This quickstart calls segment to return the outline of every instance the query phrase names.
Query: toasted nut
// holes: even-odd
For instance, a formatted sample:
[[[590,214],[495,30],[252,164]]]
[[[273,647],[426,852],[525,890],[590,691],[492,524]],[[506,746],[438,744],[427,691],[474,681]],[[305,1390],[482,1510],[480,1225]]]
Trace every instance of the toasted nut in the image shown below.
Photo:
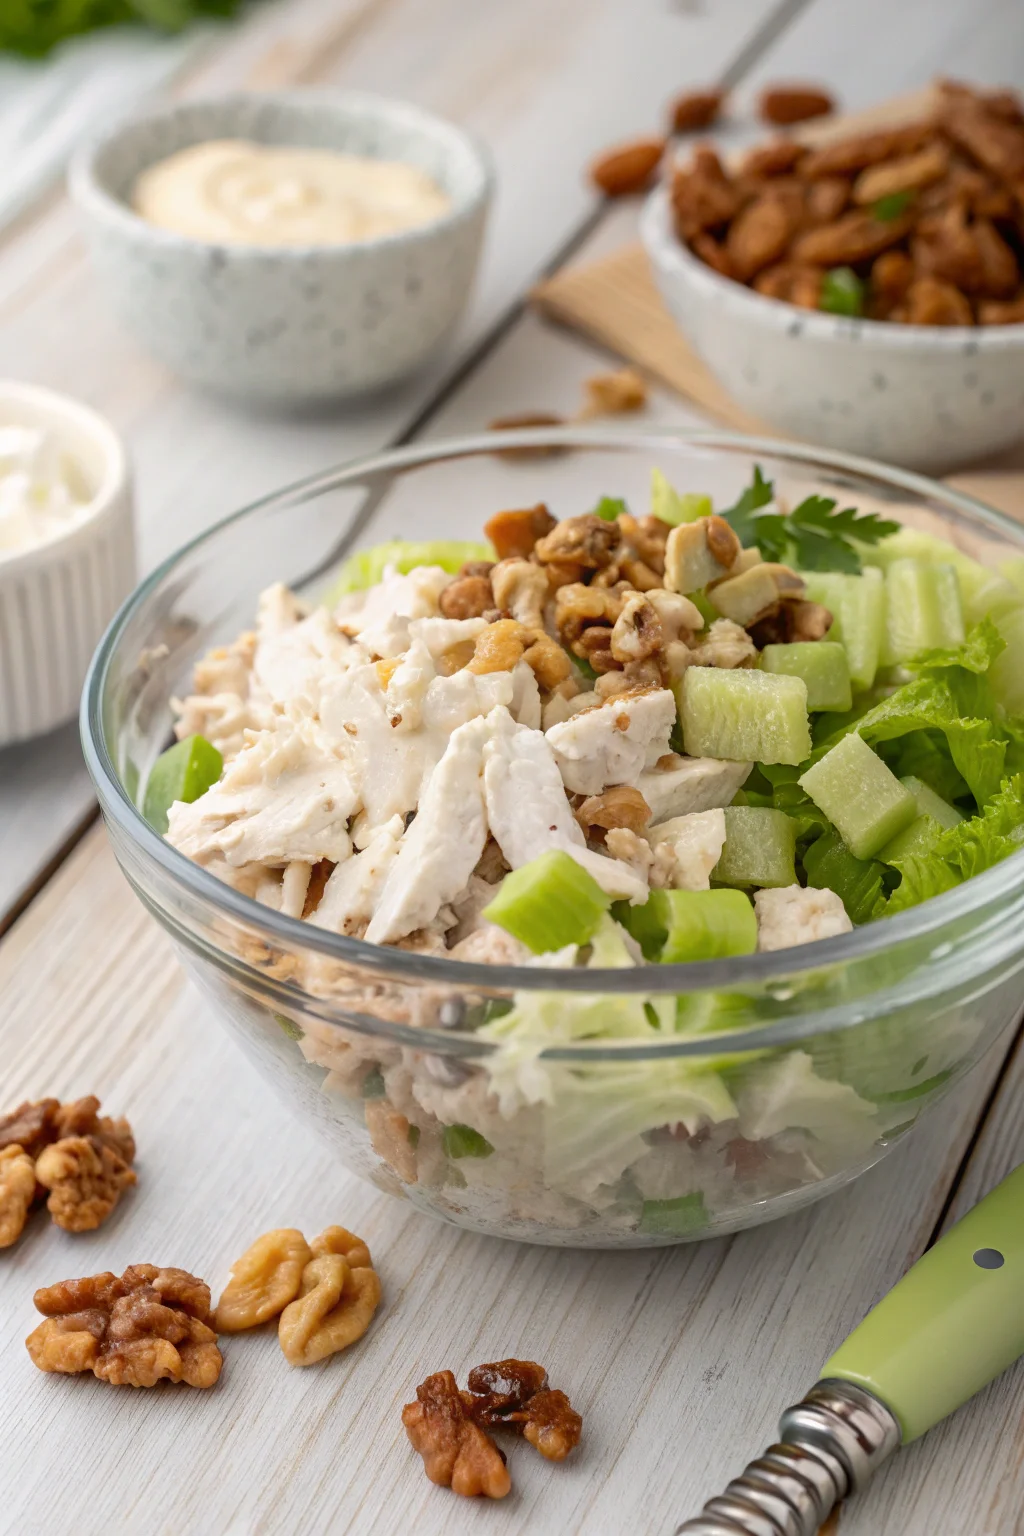
[[[758,657],[757,647],[744,628],[731,620],[723,618],[713,621],[703,642],[693,650],[691,658],[693,664],[728,669],[756,664]]]
[[[665,637],[657,611],[640,590],[626,595],[620,614],[611,631],[610,647],[613,657],[622,664],[643,659],[659,651],[664,645]]]
[[[582,1430],[582,1418],[572,1407],[568,1397],[561,1391],[548,1389],[535,1394],[523,1407],[508,1416],[508,1422],[522,1422],[524,1438],[548,1460],[562,1461],[580,1441]]]
[[[417,1183],[417,1164],[416,1153],[409,1139],[410,1121],[385,1098],[371,1098],[364,1101],[364,1114],[373,1149],[404,1184]]]
[[[619,530],[626,548],[634,552],[648,567],[656,572],[663,573],[665,552],[670,525],[652,515],[646,515],[638,519],[624,513],[618,519]]]
[[[707,129],[717,121],[726,98],[726,93],[718,88],[686,92],[676,97],[670,108],[670,118],[672,130],[676,135]]]
[[[812,225],[820,225],[834,222],[845,210],[849,201],[851,189],[849,181],[840,177],[825,177],[806,184],[804,207],[806,221]]]
[[[627,828],[639,835],[649,823],[652,812],[640,791],[632,787],[620,785],[585,799],[576,812],[576,818],[585,833],[595,826],[607,830],[615,828]]]
[[[490,580],[485,576],[461,576],[443,589],[438,600],[441,613],[448,618],[463,619],[482,616],[494,608],[495,601]]]
[[[508,1358],[497,1362],[485,1363],[473,1368],[467,1375],[468,1392],[461,1394],[464,1402],[475,1422],[490,1427],[503,1423],[509,1413],[523,1407],[536,1393],[548,1388],[547,1370],[537,1362]]]
[[[702,232],[694,236],[691,242],[691,248],[698,257],[719,274],[730,279],[735,279],[737,275],[725,246],[708,233]]]
[[[643,592],[660,588],[663,581],[663,574],[650,567],[643,561],[626,555],[621,562],[621,576],[636,589]]]
[[[916,279],[911,285],[907,293],[905,323],[923,325],[970,325],[974,321],[969,301],[954,285],[929,276]]]
[[[776,611],[750,626],[750,634],[756,645],[762,648],[769,644],[785,644],[797,641],[816,641],[824,638],[833,623],[831,612],[822,605],[797,597],[783,597]]]
[[[333,1225],[328,1227],[311,1241],[310,1246],[314,1257],[320,1257],[326,1254],[342,1255],[352,1269],[373,1267],[371,1255],[366,1242],[350,1231],[338,1225]]]
[[[585,586],[579,582],[561,587],[556,596],[555,626],[564,644],[572,648],[582,632],[596,621],[612,626],[620,614],[623,600],[621,593],[603,587]]]
[[[0,1118],[0,1150],[15,1144],[33,1159],[44,1146],[56,1138],[56,1117],[61,1105],[57,1099],[49,1098],[34,1103],[25,1101],[12,1112]]]
[[[584,382],[584,403],[578,419],[583,420],[598,416],[624,414],[643,409],[647,402],[647,387],[642,377],[633,368],[624,368],[616,371],[592,376]]]
[[[545,607],[549,594],[547,575],[541,566],[521,557],[511,557],[496,564],[491,574],[490,589],[493,593],[493,606],[509,614],[520,623],[531,628],[543,628]]]
[[[829,114],[834,111],[835,104],[831,95],[821,88],[802,84],[769,87],[760,95],[758,107],[759,114],[763,121],[776,126],[791,125]]]
[[[556,521],[542,502],[529,509],[503,511],[496,514],[484,524],[484,533],[493,545],[500,560],[515,557],[526,558],[532,553],[536,543],[556,527]]]
[[[800,162],[799,171],[801,176],[808,179],[816,179],[823,176],[850,175],[880,162],[917,151],[922,145],[934,136],[934,125],[929,121],[923,120],[898,127],[877,130],[845,138],[808,153]]]
[[[511,670],[523,656],[528,637],[522,626],[513,619],[503,619],[490,624],[477,638],[473,657],[468,665],[468,671],[479,674]]]
[[[429,1377],[416,1389],[418,1400],[403,1407],[402,1421],[413,1448],[422,1456],[426,1475],[436,1485],[450,1487],[458,1494],[469,1497],[481,1495],[495,1499],[504,1497],[510,1491],[511,1481],[504,1460],[490,1436],[469,1417],[464,1399],[451,1372],[441,1371]]]
[[[523,658],[533,671],[540,689],[554,691],[571,679],[572,666],[563,648],[542,630],[538,629],[533,640],[526,648]]]
[[[1015,324],[1024,323],[1024,291],[1012,300],[1004,303],[983,301],[979,304],[978,313],[979,322],[984,325]]]
[[[796,187],[794,196],[774,191],[770,184],[768,189],[741,211],[732,223],[725,242],[726,255],[740,281],[749,281],[755,274],[781,257],[802,222],[804,211],[803,191]]]
[[[684,594],[698,590],[711,581],[724,576],[740,553],[740,541],[723,518],[712,516],[681,524],[672,529],[666,543],[664,584],[667,589]]]
[[[914,213],[905,212],[890,220],[875,219],[868,210],[851,210],[833,223],[806,231],[793,242],[791,254],[795,262],[829,267],[855,263],[867,260],[899,242],[913,227]]]
[[[615,197],[637,193],[645,189],[651,180],[664,153],[666,142],[663,137],[646,137],[636,139],[610,149],[591,163],[590,172],[592,183],[606,196]]]
[[[974,291],[987,297],[1004,300],[1015,292],[1020,282],[1021,274],[1015,254],[989,219],[979,218],[974,221],[973,233],[981,269],[980,276]]]
[[[341,1254],[325,1253],[309,1262],[304,1268],[299,1297],[284,1308],[279,1321],[279,1342],[286,1359],[295,1366],[310,1365],[351,1345],[365,1333],[379,1304],[381,1289],[376,1271],[366,1266],[351,1267]]]
[[[898,193],[918,190],[939,180],[946,174],[949,166],[949,152],[945,145],[937,141],[915,153],[868,167],[859,174],[853,188],[853,201],[862,205],[870,205],[885,197]]]
[[[695,152],[691,166],[677,166],[671,181],[670,191],[675,227],[680,238],[687,242],[703,231],[711,231],[725,226],[738,213],[743,201],[740,190],[726,173],[714,151],[705,145]]]
[[[163,1378],[203,1389],[215,1384],[223,1362],[210,1321],[208,1286],[184,1270],[133,1264],[118,1278],[109,1272],[44,1288],[35,1292],[35,1305],[46,1317],[25,1342],[36,1367],[47,1372],[75,1373],[91,1369],[96,1377],[112,1384],[151,1387]]]
[[[0,1248],[8,1247],[16,1241],[24,1228],[36,1191],[36,1180],[33,1161],[20,1145],[13,1143],[0,1149]]]
[[[565,424],[565,418],[555,413],[543,412],[522,412],[494,419],[488,423],[488,430],[495,432],[516,431],[532,428],[561,426]],[[558,445],[537,445],[528,447],[501,447],[494,450],[496,456],[509,460],[553,457],[565,451]]]
[[[756,291],[767,297],[808,309],[818,309],[820,302],[824,269],[812,265],[784,262],[763,270],[755,279],[753,285]]]
[[[793,170],[806,154],[806,149],[793,138],[779,137],[749,151],[742,162],[741,171],[745,178],[754,179],[783,175]]]
[[[138,1182],[135,1172],[115,1149],[96,1135],[65,1137],[45,1148],[36,1161],[35,1176],[38,1182],[50,1191],[47,1206],[54,1223],[68,1231],[77,1232],[94,1230],[105,1220],[117,1203],[123,1190]]]
[[[915,275],[914,263],[904,251],[888,251],[879,256],[872,265],[871,274],[871,288],[873,294],[882,300],[892,303],[897,302],[904,297]]]
[[[619,666],[612,654],[609,629],[599,626],[594,626],[583,631],[573,648],[576,654],[586,661],[599,674],[617,670]]]
[[[238,1332],[257,1326],[276,1316],[298,1295],[303,1269],[314,1255],[298,1229],[275,1229],[262,1235],[232,1264],[230,1277],[217,1306],[216,1325],[220,1332]]]
[[[548,533],[535,544],[534,553],[537,559],[544,563],[549,561],[578,563],[588,569],[596,570],[613,563],[621,542],[621,533],[616,522],[604,520],[592,514],[583,514],[562,520]]]

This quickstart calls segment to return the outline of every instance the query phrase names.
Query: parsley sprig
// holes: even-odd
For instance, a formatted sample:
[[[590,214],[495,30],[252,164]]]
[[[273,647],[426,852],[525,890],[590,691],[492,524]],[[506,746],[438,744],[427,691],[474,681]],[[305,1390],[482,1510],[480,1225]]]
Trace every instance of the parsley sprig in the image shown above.
[[[817,494],[809,495],[787,515],[773,509],[774,483],[765,479],[760,466],[755,466],[752,482],[733,506],[719,514],[730,524],[744,546],[756,545],[766,560],[789,564],[806,571],[838,571],[857,575],[863,567],[857,544],[874,545],[899,530],[900,524],[871,513],[860,515],[854,506],[837,510],[837,500]]]

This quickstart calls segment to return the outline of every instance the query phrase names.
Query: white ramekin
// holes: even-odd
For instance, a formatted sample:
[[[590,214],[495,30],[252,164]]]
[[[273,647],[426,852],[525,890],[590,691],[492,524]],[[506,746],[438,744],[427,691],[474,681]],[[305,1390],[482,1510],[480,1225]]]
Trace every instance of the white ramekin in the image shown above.
[[[74,716],[90,658],[104,630],[135,581],[135,558],[130,479],[125,449],[111,426],[97,413],[57,392],[12,381],[0,381],[0,424],[36,427],[54,433],[80,472],[92,494],[87,516],[67,533],[38,546],[0,556],[0,746],[42,734]]]

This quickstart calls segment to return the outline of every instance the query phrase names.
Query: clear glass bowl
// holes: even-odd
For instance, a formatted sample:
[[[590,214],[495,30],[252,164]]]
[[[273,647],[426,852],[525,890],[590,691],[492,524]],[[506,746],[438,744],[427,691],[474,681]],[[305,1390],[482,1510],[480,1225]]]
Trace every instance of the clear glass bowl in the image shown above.
[[[590,509],[603,493],[645,506],[653,464],[678,485],[731,503],[758,461],[788,499],[813,487],[937,531],[989,564],[1024,551],[1024,531],[999,514],[927,480],[838,454],[726,435],[544,429],[506,435],[502,447],[530,450],[524,456],[496,456],[493,436],[419,446],[374,456],[300,484],[238,513],[173,556],[140,586],[114,621],[95,658],[83,702],[84,745],[116,856],[141,900],[171,935],[185,965],[257,1067],[336,1147],[343,1163],[377,1185],[462,1227],[517,1239],[583,1248],[668,1244],[741,1229],[805,1206],[878,1162],[1006,1031],[1019,1007],[1024,943],[1024,852],[961,888],[891,920],[804,947],[724,962],[597,971],[484,967],[368,945],[284,917],[235,892],[166,844],[145,823],[136,804],[151,763],[170,738],[172,696],[185,694],[195,660],[251,625],[259,591],[278,579],[315,599],[347,552],[391,536],[474,538],[495,510],[545,501],[559,518]],[[554,1030],[571,1009],[613,1010],[620,1036],[509,1053],[473,1031],[512,1005],[541,1012]]]

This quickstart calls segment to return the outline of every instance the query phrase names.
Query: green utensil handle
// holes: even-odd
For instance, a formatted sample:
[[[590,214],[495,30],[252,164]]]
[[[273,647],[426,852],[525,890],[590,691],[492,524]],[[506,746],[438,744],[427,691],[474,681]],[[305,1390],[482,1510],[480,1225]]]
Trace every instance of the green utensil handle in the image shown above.
[[[930,1249],[854,1331],[823,1368],[822,1378],[842,1379],[864,1387],[882,1401],[899,1420],[904,1444],[914,1440],[956,1409],[1024,1354],[1024,1165],[1020,1166]]]

